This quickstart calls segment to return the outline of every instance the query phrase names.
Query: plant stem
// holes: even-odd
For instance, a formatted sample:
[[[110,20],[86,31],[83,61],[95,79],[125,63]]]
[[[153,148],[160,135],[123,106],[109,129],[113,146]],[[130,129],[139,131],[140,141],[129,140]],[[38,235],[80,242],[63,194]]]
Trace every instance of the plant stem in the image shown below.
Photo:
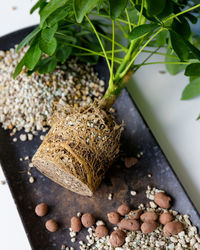
[[[163,21],[163,23],[165,23],[172,19],[181,15],[195,9],[200,7],[200,4],[198,4],[190,8],[176,14],[170,17]]]
[[[130,33],[132,30],[132,29],[129,15],[126,7],[125,10],[125,11],[127,18],[129,29]]]
[[[177,57],[166,53],[156,52],[154,54],[160,55],[172,58],[176,59],[180,59]],[[152,51],[147,50],[143,50],[142,53],[152,53]],[[159,47],[159,49],[160,49],[160,48]]]
[[[106,92],[104,96],[99,102],[100,109],[101,108],[107,110],[109,110],[115,102],[118,97],[121,93],[122,90],[125,86],[131,77],[133,73],[131,69],[128,73],[127,71],[126,77],[125,75],[124,78],[119,80],[119,82],[115,82],[115,83],[111,88],[110,85]]]
[[[96,30],[96,29],[90,20],[87,16],[88,15],[85,16],[88,21],[93,29],[94,32],[98,40],[103,52],[108,66],[108,67],[111,75],[111,70],[110,63],[108,59],[107,55],[105,51],[105,49],[99,36],[97,31]]]
[[[112,19],[112,53],[111,68],[110,77],[109,86],[112,87],[113,87],[113,81],[114,75],[113,77],[114,62],[115,45],[115,23]]]
[[[136,66],[141,66],[146,65],[161,64],[171,64],[180,65],[178,64],[183,65],[181,64],[185,65],[184,64],[186,65],[192,63],[190,62],[168,62],[162,61],[160,62],[153,62],[138,64],[133,65]]]
[[[119,77],[122,78],[125,76],[130,69],[136,58],[149,43],[149,42],[155,38],[164,28],[160,27],[162,28],[159,28],[157,32],[150,38],[149,39],[142,47],[135,55],[131,60],[128,65],[125,69],[120,75]]]
[[[139,17],[138,24],[139,26],[141,23],[142,17],[144,5],[144,0],[142,0],[141,8]]]

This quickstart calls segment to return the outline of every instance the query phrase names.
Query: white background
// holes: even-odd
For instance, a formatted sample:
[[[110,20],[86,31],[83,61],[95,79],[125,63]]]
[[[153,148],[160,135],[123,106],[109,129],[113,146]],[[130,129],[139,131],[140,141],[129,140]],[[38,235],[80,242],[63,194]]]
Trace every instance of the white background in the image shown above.
[[[147,121],[157,139],[191,198],[200,212],[200,123],[195,120],[200,111],[200,97],[190,101],[180,101],[181,92],[188,82],[187,78],[180,74],[174,77],[167,74],[160,74],[159,71],[165,69],[164,65],[155,66],[146,66],[135,75],[132,84],[132,94],[143,115]],[[0,249],[5,250],[29,250],[30,247],[14,203],[7,185],[0,185],[0,192],[1,203],[0,208]],[[29,11],[35,1],[25,0],[7,0],[1,2],[0,15],[0,36],[30,25],[38,23],[39,19],[37,14],[30,16]],[[0,180],[5,180],[3,174],[0,169]],[[153,60],[157,59],[162,60],[162,58],[154,58]],[[18,8],[14,11],[12,7]]]

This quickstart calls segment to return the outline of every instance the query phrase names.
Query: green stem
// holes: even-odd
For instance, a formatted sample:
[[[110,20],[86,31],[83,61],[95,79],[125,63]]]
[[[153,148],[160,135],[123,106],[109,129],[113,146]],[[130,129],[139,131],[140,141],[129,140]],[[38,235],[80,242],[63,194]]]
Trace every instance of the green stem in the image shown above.
[[[173,64],[180,65],[178,64],[183,65],[181,64],[185,65],[184,64],[186,65],[192,63],[190,62],[168,62],[162,61],[164,62],[152,62],[146,63],[142,64],[144,63],[140,64],[136,64],[133,66],[141,66],[146,65],[161,64]]]
[[[90,15],[94,15],[107,18],[110,19],[111,19],[110,16],[102,14],[94,13],[90,13]],[[116,18],[116,21],[119,21],[126,24],[129,24],[128,21],[118,18]],[[131,26],[135,27],[134,26],[136,25],[131,23]]]
[[[141,8],[139,17],[138,24],[139,26],[141,24],[143,11],[144,5],[144,0],[142,0]]]
[[[105,51],[105,49],[101,40],[99,36],[97,31],[96,30],[96,29],[93,24],[87,16],[88,15],[85,16],[88,21],[90,24],[98,40],[103,52],[108,66],[110,72],[111,74],[111,69],[109,60],[108,59],[107,55]]]
[[[121,22],[116,21],[119,27],[123,33],[125,38],[128,38],[128,35],[124,28],[120,23]]]
[[[113,84],[113,80],[114,76],[113,75],[114,61],[115,45],[115,23],[112,19],[112,53],[111,68],[110,77],[109,86],[111,86],[112,88]]]
[[[119,77],[122,78],[125,76],[130,69],[136,58],[149,43],[165,28],[160,27],[162,28],[159,28],[157,32],[150,38],[149,39],[142,47],[135,55],[131,60],[128,65],[125,69],[120,75]]]
[[[136,50],[137,47],[140,41],[141,40],[132,40],[128,51],[124,58],[122,63],[117,70],[115,77],[115,81],[117,82],[119,81],[121,72],[124,70],[131,57],[132,52],[135,50]]]
[[[190,8],[176,14],[170,17],[163,21],[163,23],[165,23],[172,19],[181,15],[195,9],[200,7],[200,4],[198,4]]]
[[[126,7],[125,10],[125,11],[127,18],[129,29],[130,33],[132,30],[132,29],[129,15]]]
[[[164,53],[158,52],[153,53],[159,55],[160,55],[172,58],[176,59],[180,59],[178,57]],[[142,53],[152,53],[152,51],[147,50],[143,50]],[[160,49],[160,48],[159,47],[159,49]]]
[[[104,54],[100,52],[101,53],[74,53],[75,56],[88,56],[97,55],[102,57],[105,58]],[[122,59],[120,58],[114,57],[114,62],[120,64],[122,63]],[[107,57],[109,58],[107,59],[112,60],[112,57],[110,56]]]

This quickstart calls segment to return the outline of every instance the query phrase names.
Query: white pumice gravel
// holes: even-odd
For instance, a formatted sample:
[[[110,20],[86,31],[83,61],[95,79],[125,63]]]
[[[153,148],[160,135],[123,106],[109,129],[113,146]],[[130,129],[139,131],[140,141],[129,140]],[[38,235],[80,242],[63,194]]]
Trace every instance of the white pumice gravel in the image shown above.
[[[134,196],[138,193],[137,192],[133,190],[129,192],[131,193],[130,194],[133,196]]]
[[[67,64],[56,68],[56,69],[53,73],[41,75],[36,72],[29,76],[27,76],[25,70],[14,80],[12,75],[18,62],[23,56],[27,48],[22,49],[18,55],[14,47],[8,51],[0,51],[0,121],[4,129],[14,129],[19,132],[23,127],[28,134],[31,131],[41,130],[45,131],[45,126],[48,125],[48,121],[52,114],[53,105],[57,102],[64,105],[68,104],[76,107],[85,105],[91,102],[93,97],[94,98],[100,99],[104,92],[104,81],[100,80],[92,67],[87,64],[79,64],[76,59],[71,59]],[[32,136],[27,138],[31,140]]]

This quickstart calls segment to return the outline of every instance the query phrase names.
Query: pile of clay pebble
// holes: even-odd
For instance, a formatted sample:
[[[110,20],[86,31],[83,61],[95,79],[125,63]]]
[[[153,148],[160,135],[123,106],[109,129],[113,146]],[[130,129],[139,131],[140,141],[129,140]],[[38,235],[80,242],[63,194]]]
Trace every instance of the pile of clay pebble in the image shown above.
[[[95,217],[90,213],[86,213],[82,215],[79,213],[71,219],[70,235],[72,244],[76,241],[76,235],[80,232],[83,227],[87,228],[89,235],[86,236],[86,242],[79,240],[79,247],[81,250],[92,249],[103,249],[108,250],[117,249],[115,250],[144,249],[156,250],[163,249],[174,249],[178,250],[185,249],[200,249],[200,238],[197,232],[197,228],[191,224],[188,215],[181,215],[176,211],[170,209],[171,197],[167,195],[164,191],[154,188],[152,189],[148,186],[146,193],[148,198],[153,199],[146,208],[143,204],[139,205],[138,209],[131,210],[130,206],[126,204],[121,204],[116,211],[113,211],[107,214],[108,221],[114,226],[113,230],[109,236],[109,229],[103,221],[99,220],[95,223]],[[58,224],[53,220],[48,220],[45,225],[50,232],[58,231]],[[37,206],[35,211],[37,215],[42,216],[47,212],[46,204],[41,203]],[[63,244],[60,250],[66,250],[73,249]]]

